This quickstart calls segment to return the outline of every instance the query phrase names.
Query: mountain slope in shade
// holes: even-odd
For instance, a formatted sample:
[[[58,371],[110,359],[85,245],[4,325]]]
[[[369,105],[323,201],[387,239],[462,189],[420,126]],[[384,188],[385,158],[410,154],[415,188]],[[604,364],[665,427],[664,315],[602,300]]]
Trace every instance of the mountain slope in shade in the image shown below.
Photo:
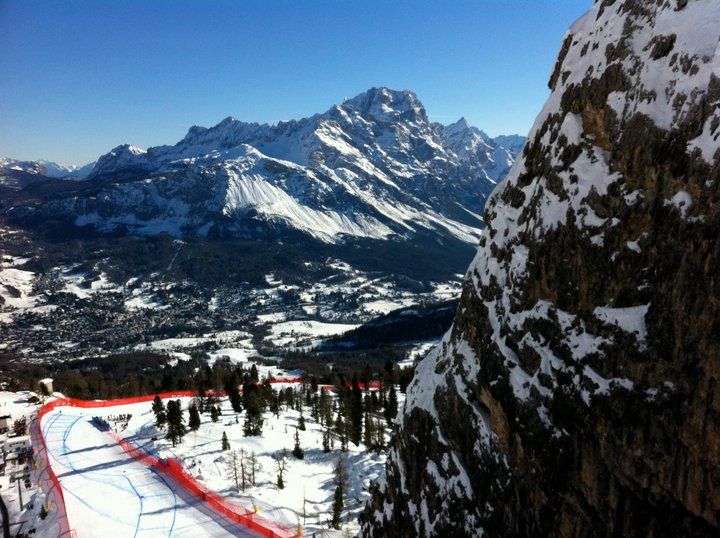
[[[67,167],[53,162],[44,160],[34,161],[22,161],[10,158],[0,157],[0,185],[8,186],[14,188],[23,188],[30,183],[44,180],[48,178],[81,180],[86,178],[93,168],[95,163],[89,163],[81,167],[73,166]]]
[[[15,203],[7,216],[23,225],[58,219],[102,233],[125,232],[144,235],[166,232],[176,237],[200,235],[272,239],[302,236],[328,243],[342,243],[349,238],[409,240],[420,235],[435,241],[449,239],[473,246],[478,241],[485,198],[515,159],[515,151],[483,135],[482,140],[466,152],[455,139],[472,138],[481,132],[467,125],[453,130],[453,139],[447,128],[430,122],[422,105],[413,92],[374,88],[310,118],[270,125],[247,123],[228,118],[211,128],[193,126],[178,144],[142,149],[125,144],[100,157],[85,181],[73,191],[44,188],[40,204],[34,191],[31,204]]]
[[[549,83],[552,93],[531,130],[522,156],[492,195],[485,212],[487,228],[470,268],[454,324],[439,346],[419,365],[398,422],[398,433],[388,461],[386,476],[362,516],[364,536],[717,536],[720,530],[720,398],[717,389],[720,366],[720,178],[720,4],[714,0],[600,1],[568,31]]]

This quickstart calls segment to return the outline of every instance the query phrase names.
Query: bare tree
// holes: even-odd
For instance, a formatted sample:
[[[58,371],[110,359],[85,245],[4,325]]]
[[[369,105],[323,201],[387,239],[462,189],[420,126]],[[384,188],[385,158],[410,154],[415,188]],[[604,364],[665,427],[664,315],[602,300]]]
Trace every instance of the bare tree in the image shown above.
[[[284,489],[285,486],[284,481],[284,474],[288,467],[289,463],[288,459],[287,450],[283,448],[280,452],[276,453],[272,456],[275,462],[276,467],[278,474],[277,483],[278,489]]]
[[[262,467],[255,452],[253,450],[248,456],[248,464],[249,480],[252,486],[256,485],[256,474],[262,471]]]
[[[239,452],[239,460],[241,471],[242,490],[244,493],[248,477],[248,472],[246,465],[246,453],[244,449],[245,448],[241,448]]]
[[[230,480],[234,482],[236,488],[239,492],[241,482],[242,472],[241,463],[240,465],[238,450],[229,451],[226,466],[226,471]]]

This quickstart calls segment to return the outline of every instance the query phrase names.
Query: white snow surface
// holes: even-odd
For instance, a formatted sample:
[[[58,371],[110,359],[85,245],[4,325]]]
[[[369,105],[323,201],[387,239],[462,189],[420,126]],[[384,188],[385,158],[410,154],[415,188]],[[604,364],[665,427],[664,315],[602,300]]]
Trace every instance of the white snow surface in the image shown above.
[[[253,532],[240,528],[204,506],[191,496],[185,494],[171,482],[141,463],[134,460],[111,439],[108,434],[97,429],[90,422],[92,416],[126,412],[120,409],[108,408],[101,410],[60,407],[44,417],[41,425],[48,449],[48,455],[52,466],[62,485],[68,519],[79,536],[97,537],[170,536],[204,537],[223,536],[258,536]],[[127,406],[129,412],[135,411],[134,406]]]

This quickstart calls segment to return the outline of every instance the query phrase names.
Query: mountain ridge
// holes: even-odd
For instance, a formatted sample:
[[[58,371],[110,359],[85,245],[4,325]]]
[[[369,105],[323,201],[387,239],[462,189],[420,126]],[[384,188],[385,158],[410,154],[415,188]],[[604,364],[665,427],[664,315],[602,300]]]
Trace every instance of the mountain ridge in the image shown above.
[[[124,143],[99,158],[78,191],[32,204],[16,204],[6,213],[13,222],[26,223],[56,218],[106,234],[119,230],[142,235],[166,232],[175,237],[194,235],[227,235],[248,238],[292,235],[298,233],[323,242],[335,243],[357,238],[409,240],[418,234],[457,240],[473,246],[479,237],[484,200],[499,178],[506,174],[515,157],[514,150],[502,147],[489,138],[481,138],[467,123],[465,131],[455,128],[456,141],[450,141],[446,128],[430,122],[423,106],[414,93],[374,87],[319,114],[275,124],[244,123],[229,116],[211,128],[192,126],[178,143],[142,149]],[[460,151],[463,139],[471,139],[472,151]]]

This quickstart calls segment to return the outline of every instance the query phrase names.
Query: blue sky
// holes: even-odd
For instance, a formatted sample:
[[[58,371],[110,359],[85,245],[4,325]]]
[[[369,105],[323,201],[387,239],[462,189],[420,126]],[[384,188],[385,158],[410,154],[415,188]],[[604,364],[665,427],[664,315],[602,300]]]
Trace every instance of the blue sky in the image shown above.
[[[129,143],[142,147],[177,142],[192,124],[210,126],[230,115],[246,121],[271,122],[308,116],[374,86],[415,90],[432,120],[447,123],[462,117],[491,134],[526,133],[548,94],[547,81],[566,29],[592,4],[591,0],[358,1],[338,0],[270,1],[60,1],[0,0],[0,155],[26,159],[45,158],[67,164],[89,162],[118,144]]]

